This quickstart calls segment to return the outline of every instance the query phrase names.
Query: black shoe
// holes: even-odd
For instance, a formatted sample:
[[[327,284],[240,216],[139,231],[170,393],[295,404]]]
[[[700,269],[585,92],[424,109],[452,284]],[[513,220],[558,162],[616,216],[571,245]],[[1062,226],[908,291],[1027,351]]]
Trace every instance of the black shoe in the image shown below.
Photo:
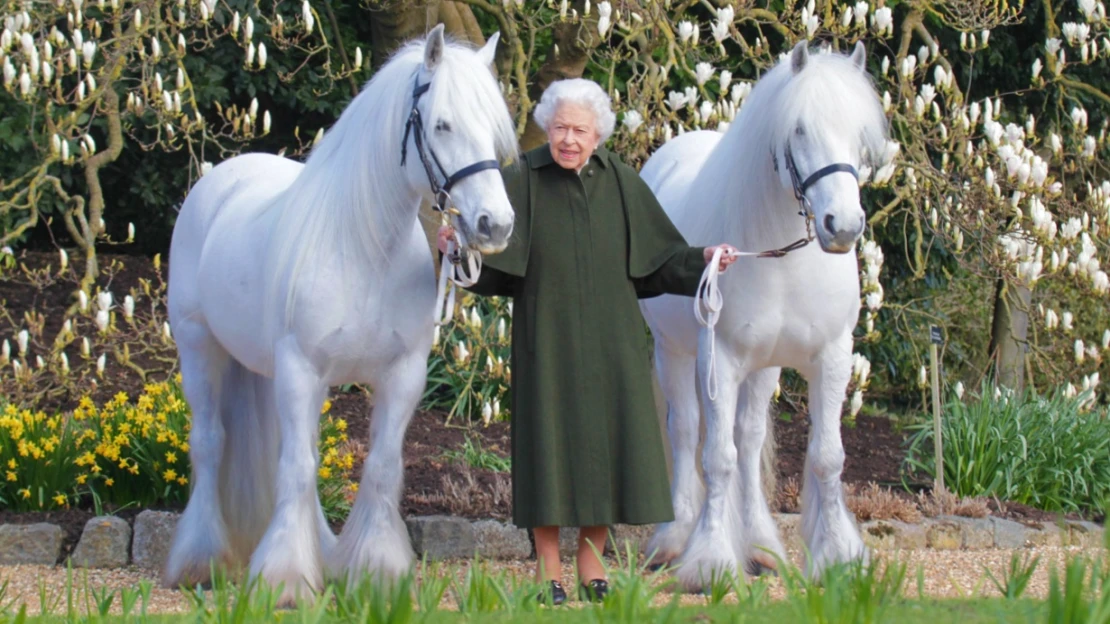
[[[602,579],[595,579],[585,583],[581,584],[579,588],[579,594],[580,600],[592,602],[601,602],[608,595],[609,589],[607,581]]]
[[[562,605],[567,600],[567,595],[561,583],[557,581],[550,581],[550,594],[543,592],[537,596],[538,601],[546,604],[549,599],[550,599],[552,605],[557,606]]]

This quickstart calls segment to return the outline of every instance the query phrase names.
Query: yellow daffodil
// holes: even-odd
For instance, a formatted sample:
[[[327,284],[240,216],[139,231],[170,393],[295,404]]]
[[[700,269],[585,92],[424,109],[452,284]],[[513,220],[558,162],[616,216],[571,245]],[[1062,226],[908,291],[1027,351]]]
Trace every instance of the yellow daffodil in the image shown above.
[[[55,503],[59,506],[64,506],[68,500],[65,495],[58,493],[53,499]]]
[[[171,469],[167,469],[163,474],[163,479],[168,482],[175,480],[178,476],[175,470]]]

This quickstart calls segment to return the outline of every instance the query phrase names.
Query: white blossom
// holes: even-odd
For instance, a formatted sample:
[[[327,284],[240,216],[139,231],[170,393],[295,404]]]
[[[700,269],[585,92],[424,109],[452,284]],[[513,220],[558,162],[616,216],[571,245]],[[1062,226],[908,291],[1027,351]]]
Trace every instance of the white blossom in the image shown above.
[[[1085,349],[1084,342],[1080,339],[1076,339],[1074,346],[1074,355],[1076,364],[1080,365],[1084,363],[1085,357]]]
[[[29,343],[29,334],[28,330],[24,329],[17,333],[16,337],[18,352],[21,357],[26,355]]]
[[[693,37],[696,30],[695,26],[690,21],[681,21],[678,26],[678,31],[679,37],[682,43],[686,43]]]
[[[635,133],[638,128],[643,124],[643,117],[637,110],[630,110],[624,113],[622,123],[627,128],[630,133]]]
[[[735,15],[734,10],[731,6],[726,6],[717,10],[716,15],[717,19],[711,28],[712,35],[715,41],[719,44],[729,37],[729,29],[733,21]]]
[[[853,14],[857,27],[863,27],[866,22],[866,17],[869,10],[869,6],[867,2],[861,1],[855,4],[853,8]]]
[[[302,6],[302,18],[305,24],[305,33],[311,34],[314,28],[314,16],[312,12],[311,6],[308,0],[304,0]]]
[[[106,365],[106,354],[102,353],[98,358],[96,362],[96,374],[101,377],[103,377]]]
[[[715,71],[712,65],[707,62],[700,62],[695,67],[695,74],[697,83],[700,87],[711,79]]]
[[[964,395],[965,391],[964,385],[961,381],[957,381],[955,388],[955,392],[958,399],[962,399]]]
[[[720,91],[723,95],[727,91],[732,79],[732,73],[728,70],[722,70],[719,77]]]
[[[879,34],[892,34],[893,30],[893,21],[892,10],[888,7],[882,7],[875,10],[872,15],[872,28]]]
[[[853,394],[850,405],[851,415],[854,416],[859,412],[861,408],[863,403],[862,392],[857,389]]]
[[[259,42],[257,50],[258,60],[258,64],[260,69],[265,69],[267,61],[268,56],[266,47],[264,42]]]
[[[610,19],[611,13],[611,4],[607,1],[603,1],[598,4],[598,27],[599,35],[604,36],[609,29],[611,23]]]

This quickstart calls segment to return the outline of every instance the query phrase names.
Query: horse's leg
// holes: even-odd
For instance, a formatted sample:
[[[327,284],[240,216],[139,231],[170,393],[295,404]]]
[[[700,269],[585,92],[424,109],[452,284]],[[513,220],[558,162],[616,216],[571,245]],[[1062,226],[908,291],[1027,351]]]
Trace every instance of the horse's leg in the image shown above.
[[[747,373],[745,362],[728,352],[727,344],[718,344],[715,358],[717,391],[715,400],[709,399],[707,386],[710,347],[707,333],[703,330],[699,339],[699,353],[697,367],[697,389],[702,410],[706,420],[706,437],[702,455],[702,459],[707,495],[701,511],[699,520],[684,552],[677,562],[679,582],[689,591],[703,591],[714,579],[737,572],[735,552],[743,550],[744,536],[737,533],[742,530],[731,501],[730,488],[738,488],[737,451],[734,441],[734,428],[739,387]]]
[[[225,433],[219,412],[225,375],[230,365],[230,357],[201,322],[196,320],[184,320],[175,329],[175,338],[180,360],[183,392],[193,414],[189,439],[193,490],[176,528],[162,579],[163,585],[170,588],[208,582],[212,563],[228,564],[231,555],[227,531],[219,499],[219,473],[225,438]]]
[[[752,373],[741,387],[737,415],[736,440],[739,458],[739,488],[738,513],[741,517],[744,535],[747,541],[746,550],[737,552],[737,557],[746,561],[749,574],[759,574],[765,569],[778,569],[775,554],[785,561],[785,550],[782,544],[766,498],[775,494],[763,491],[761,476],[761,454],[767,434],[769,402],[774,392],[780,373],[781,368],[767,368]]]
[[[326,391],[325,385],[292,336],[287,336],[277,343],[275,351],[274,388],[281,438],[278,456],[276,502],[274,513],[266,532],[252,557],[250,570],[252,578],[260,576],[273,588],[284,584],[277,604],[291,607],[299,597],[306,599],[323,586],[320,556],[320,518],[316,484],[318,457],[317,441],[320,410]]]
[[[655,343],[655,366],[661,388],[667,402],[667,431],[672,450],[672,499],[675,521],[658,525],[647,546],[646,552],[652,555],[652,565],[667,565],[683,551],[693,529],[704,500],[704,487],[697,469],[696,453],[699,436],[700,411],[696,386],[696,357],[667,350],[659,340]]]
[[[867,557],[867,553],[851,515],[846,506],[841,478],[845,456],[840,430],[842,406],[851,374],[851,336],[847,335],[827,346],[815,361],[811,370],[806,371],[809,387],[811,430],[806,456],[802,497],[802,523],[803,535],[809,554],[806,573],[812,578],[817,578],[829,564]]]
[[[356,584],[366,572],[388,583],[410,571],[415,558],[408,532],[399,511],[402,490],[404,465],[402,453],[405,433],[425,386],[426,374],[426,356],[422,353],[409,353],[390,366],[387,373],[374,382],[375,404],[372,410],[369,453],[365,461],[356,501],[328,563],[328,575],[339,580],[346,576],[348,584]]]

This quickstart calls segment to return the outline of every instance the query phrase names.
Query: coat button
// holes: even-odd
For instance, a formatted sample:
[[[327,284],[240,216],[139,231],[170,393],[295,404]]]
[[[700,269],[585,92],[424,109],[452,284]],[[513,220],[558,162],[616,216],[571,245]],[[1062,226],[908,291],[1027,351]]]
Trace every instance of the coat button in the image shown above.
[[[588,175],[589,176],[593,177],[592,176],[594,175],[594,171],[595,170],[591,169],[587,171]]]

